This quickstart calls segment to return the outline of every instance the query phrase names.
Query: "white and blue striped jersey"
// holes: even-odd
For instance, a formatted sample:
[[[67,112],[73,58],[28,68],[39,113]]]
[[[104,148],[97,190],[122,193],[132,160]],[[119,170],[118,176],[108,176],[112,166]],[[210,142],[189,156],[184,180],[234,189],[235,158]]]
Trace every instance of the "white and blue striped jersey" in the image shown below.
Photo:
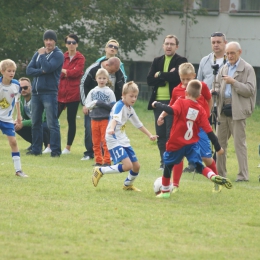
[[[4,85],[2,82],[2,77],[0,77],[0,121],[9,123],[13,123],[13,119],[12,116],[16,102],[20,102],[20,93],[21,91],[19,83],[17,80],[12,80],[10,85]]]
[[[110,117],[106,133],[106,138],[107,146],[109,150],[114,148],[118,146],[127,147],[131,146],[130,145],[130,141],[125,132],[126,124],[128,120],[137,128],[139,128],[143,126],[142,122],[139,119],[133,107],[125,105],[122,100],[120,100],[114,105],[110,113]],[[111,135],[107,133],[110,128],[111,121],[112,119],[116,120],[117,123],[115,129],[115,134]]]

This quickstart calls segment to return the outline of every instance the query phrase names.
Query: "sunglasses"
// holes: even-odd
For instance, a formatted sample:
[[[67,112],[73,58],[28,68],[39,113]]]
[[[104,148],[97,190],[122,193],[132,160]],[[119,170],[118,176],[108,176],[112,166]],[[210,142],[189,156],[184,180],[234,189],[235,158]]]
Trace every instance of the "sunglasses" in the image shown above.
[[[118,46],[117,46],[110,44],[106,47],[113,48],[116,50],[118,50]]]
[[[23,90],[27,90],[28,88],[28,86],[25,86],[20,88]]]
[[[78,43],[75,41],[67,41],[66,44],[71,45],[71,44],[76,45]]]
[[[215,36],[219,37],[224,36],[224,34],[219,32],[215,32],[217,33],[214,33],[210,36],[213,37],[217,37]]]

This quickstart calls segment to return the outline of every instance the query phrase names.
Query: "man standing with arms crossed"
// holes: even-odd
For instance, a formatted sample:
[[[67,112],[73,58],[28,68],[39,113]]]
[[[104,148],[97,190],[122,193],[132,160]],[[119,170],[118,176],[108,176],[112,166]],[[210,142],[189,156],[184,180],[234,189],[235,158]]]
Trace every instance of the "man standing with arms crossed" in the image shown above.
[[[163,170],[164,166],[163,158],[163,154],[166,149],[166,143],[169,137],[173,119],[172,115],[169,115],[164,118],[164,124],[160,126],[157,125],[157,121],[159,116],[163,110],[159,109],[153,109],[152,104],[155,100],[160,102],[164,104],[169,104],[173,88],[180,83],[180,78],[178,72],[178,68],[180,64],[187,62],[187,59],[177,54],[176,51],[179,45],[179,39],[174,35],[167,35],[164,40],[163,47],[164,53],[165,54],[161,56],[154,59],[147,77],[147,83],[149,86],[153,86],[152,94],[148,106],[148,110],[153,110],[154,114],[155,122],[156,135],[158,135],[157,144],[160,154],[161,161],[160,162],[160,167],[159,169]]]
[[[34,77],[33,82],[31,105],[32,105],[32,150],[27,153],[29,155],[38,155],[42,154],[42,115],[44,108],[46,112],[47,125],[50,131],[50,139],[51,157],[59,157],[61,153],[61,146],[60,129],[58,119],[58,102],[57,98],[58,90],[58,85],[64,58],[62,51],[56,46],[57,36],[53,30],[46,30],[43,36],[43,39],[45,47],[40,48],[34,55],[26,70],[27,75]]]

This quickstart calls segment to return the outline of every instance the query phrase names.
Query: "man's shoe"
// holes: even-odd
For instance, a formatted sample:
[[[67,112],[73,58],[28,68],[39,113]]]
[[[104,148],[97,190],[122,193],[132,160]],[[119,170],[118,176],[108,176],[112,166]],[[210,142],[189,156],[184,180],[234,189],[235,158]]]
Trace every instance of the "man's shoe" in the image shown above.
[[[221,192],[222,188],[222,186],[218,184],[214,183],[213,186],[212,192],[214,193],[218,193]]]
[[[235,182],[249,182],[249,180],[246,180],[236,179]]]
[[[162,192],[155,197],[157,198],[161,198],[166,199],[170,198],[170,192],[166,192],[164,193]]]
[[[62,154],[70,154],[72,152],[66,148],[62,151]]]
[[[26,155],[32,155],[37,156],[42,154],[40,153],[35,153],[31,150],[27,152]]]
[[[175,186],[173,186],[173,188],[171,192],[171,193],[175,193],[179,191],[179,187]]]
[[[184,168],[183,173],[188,172],[188,173],[192,173],[196,170],[193,168],[193,170],[190,166],[186,166],[188,167]]]
[[[164,168],[164,164],[161,164],[158,170],[162,170],[163,172]]]
[[[211,180],[215,183],[219,185],[223,185],[224,186],[228,189],[231,189],[232,188],[232,184],[230,180],[227,178],[225,178],[219,175],[216,175],[212,177]]]
[[[141,190],[132,185],[127,185],[129,186],[124,185],[123,188],[123,190],[130,191],[134,191],[141,192]]]
[[[100,179],[103,175],[99,168],[100,167],[95,167],[93,170],[92,180],[93,184],[95,187],[97,186]]]
[[[17,171],[15,175],[20,177],[24,177],[24,178],[29,176],[27,175],[22,171]]]
[[[41,153],[45,154],[53,152],[52,151],[49,147],[45,147],[47,148]]]
[[[32,145],[31,145],[27,148],[25,149],[28,151],[30,151],[32,149]]]
[[[60,154],[51,154],[51,157],[54,157],[52,158],[56,157],[60,157]]]
[[[94,159],[92,157],[85,155],[81,158],[82,161],[87,160]]]

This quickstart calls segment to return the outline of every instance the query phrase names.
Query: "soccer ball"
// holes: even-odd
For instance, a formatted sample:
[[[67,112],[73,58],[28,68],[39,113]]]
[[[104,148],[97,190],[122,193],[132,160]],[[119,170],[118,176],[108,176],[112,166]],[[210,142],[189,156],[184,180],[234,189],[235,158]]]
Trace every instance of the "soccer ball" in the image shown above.
[[[162,177],[159,177],[155,180],[153,188],[154,189],[154,193],[157,195],[160,194],[162,186]],[[170,192],[172,192],[173,188],[173,184],[174,183],[170,182]]]

